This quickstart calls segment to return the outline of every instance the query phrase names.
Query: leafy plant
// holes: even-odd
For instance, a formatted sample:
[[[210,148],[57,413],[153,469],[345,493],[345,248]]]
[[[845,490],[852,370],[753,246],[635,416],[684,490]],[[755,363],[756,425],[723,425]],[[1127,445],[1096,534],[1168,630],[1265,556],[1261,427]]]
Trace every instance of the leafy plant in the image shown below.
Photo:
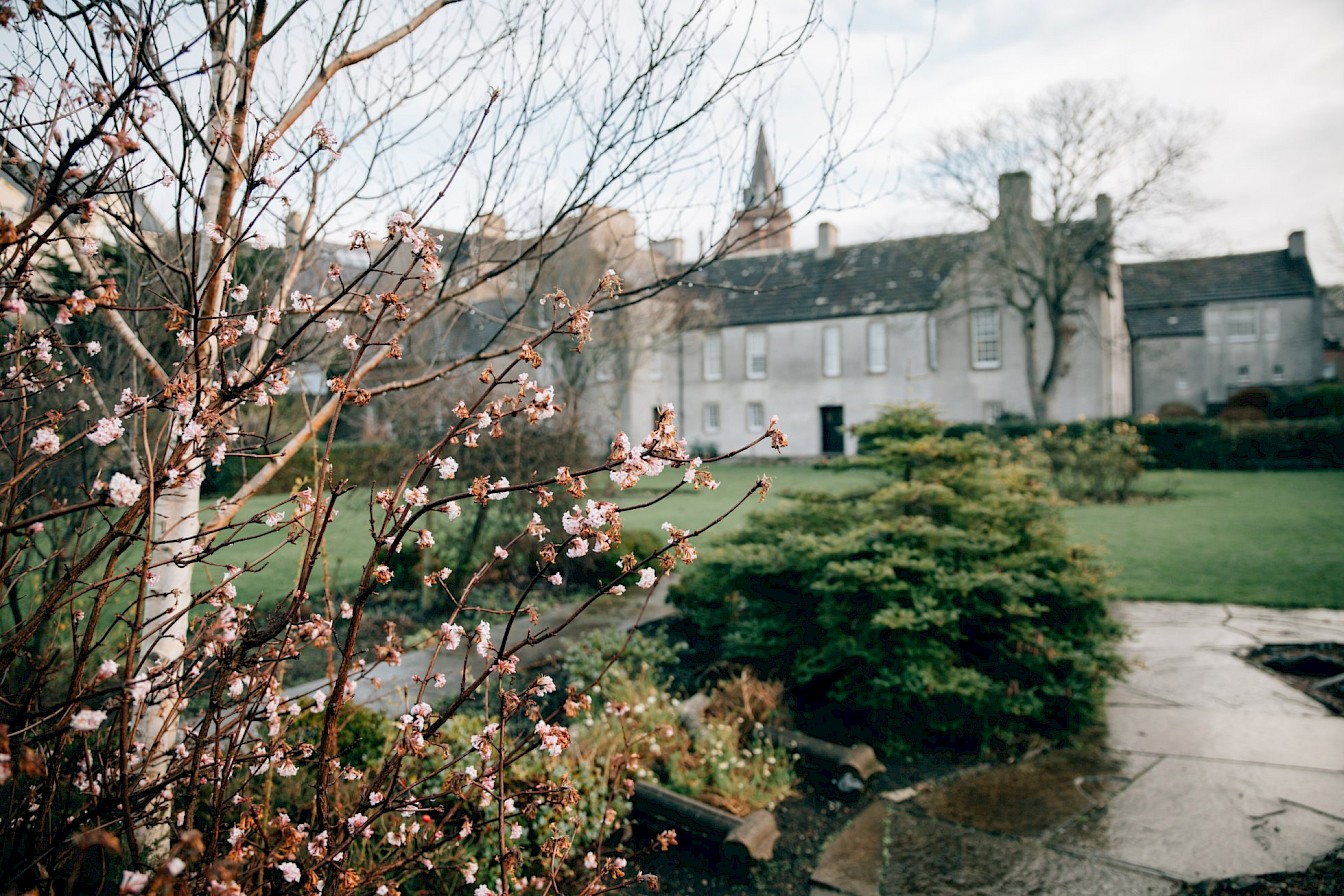
[[[818,494],[754,519],[724,546],[709,552],[671,597],[707,636],[719,637],[725,657],[746,662],[787,684],[800,711],[825,709],[888,750],[941,747],[984,752],[1018,749],[1041,740],[1057,740],[1099,718],[1106,679],[1122,666],[1112,648],[1120,630],[1107,616],[1102,572],[1088,551],[1068,544],[1041,462],[1025,463],[1026,447],[1015,458],[977,434],[954,440],[935,430],[926,411],[896,409],[874,423],[874,460],[890,478],[868,494],[843,496]]]
[[[1048,459],[1054,485],[1061,496],[1073,501],[1122,502],[1127,499],[1132,487],[1141,474],[1148,450],[1135,426],[1123,421],[1108,424],[1089,422],[1073,430],[1063,426],[1042,431],[1032,442]]]

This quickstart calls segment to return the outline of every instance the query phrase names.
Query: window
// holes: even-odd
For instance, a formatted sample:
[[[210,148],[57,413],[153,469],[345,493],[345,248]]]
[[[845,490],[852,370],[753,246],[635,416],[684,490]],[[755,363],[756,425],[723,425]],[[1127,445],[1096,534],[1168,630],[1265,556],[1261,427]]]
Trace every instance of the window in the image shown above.
[[[984,422],[991,424],[997,423],[1004,413],[1004,408],[1002,402],[998,401],[988,401],[983,403],[982,410]]]
[[[750,402],[747,406],[747,428],[749,432],[757,432],[765,429],[766,425],[766,419],[764,405],[760,402]]]
[[[722,333],[717,331],[705,333],[703,341],[703,379],[708,380],[720,380],[723,376],[723,346]]]
[[[998,368],[1001,364],[1000,315],[998,308],[981,308],[972,310],[971,322],[972,350],[971,359],[973,369]]]
[[[1277,341],[1279,338],[1280,327],[1279,306],[1271,306],[1262,309],[1262,332],[1264,341]]]
[[[1257,312],[1253,309],[1232,309],[1227,312],[1226,319],[1226,336],[1228,342],[1255,342],[1258,336],[1257,323]]]
[[[1216,344],[1221,341],[1223,322],[1223,311],[1216,309],[1206,309],[1205,314],[1205,328],[1207,341],[1212,344]]]
[[[824,326],[822,332],[822,372],[825,377],[838,377],[842,374],[841,355],[841,331],[839,326]]]
[[[887,326],[882,320],[868,323],[867,330],[867,369],[869,373],[884,373],[888,370],[887,351]]]
[[[1285,368],[1283,364],[1274,364],[1272,368],[1272,381],[1277,384],[1283,383],[1285,380]]]
[[[717,433],[720,429],[720,407],[718,403],[705,403],[703,410],[703,431],[706,433]]]
[[[1247,365],[1239,365],[1236,369],[1236,379],[1239,384],[1245,384],[1250,382],[1250,367]]]
[[[1185,393],[1189,391],[1190,386],[1188,378],[1185,376],[1181,376],[1176,379],[1175,384],[1176,391],[1179,393]]]
[[[767,374],[767,362],[766,358],[767,344],[766,333],[762,331],[749,331],[746,335],[746,365],[747,379],[764,379]]]
[[[616,359],[611,353],[607,353],[598,356],[595,365],[594,373],[597,382],[612,382],[616,377]]]

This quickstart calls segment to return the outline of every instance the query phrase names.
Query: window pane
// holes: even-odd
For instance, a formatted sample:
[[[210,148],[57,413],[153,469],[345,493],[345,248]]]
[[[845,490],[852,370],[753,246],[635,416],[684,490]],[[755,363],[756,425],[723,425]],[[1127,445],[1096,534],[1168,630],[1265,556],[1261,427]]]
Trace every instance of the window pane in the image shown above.
[[[1253,309],[1234,309],[1227,312],[1226,323],[1226,334],[1229,342],[1244,342],[1255,341],[1257,337],[1257,312]]]
[[[867,328],[867,368],[870,373],[882,373],[887,371],[887,330],[885,322],[870,322]]]
[[[703,376],[705,380],[717,380],[723,377],[723,349],[722,334],[718,332],[705,333],[703,345]]]
[[[766,425],[765,413],[763,404],[759,402],[750,402],[747,407],[747,426],[750,431],[758,431],[764,429]]]
[[[972,332],[972,366],[976,368],[988,368],[1000,366],[1001,361],[1000,328],[1000,319],[999,310],[995,308],[974,309],[971,320]]]
[[[823,341],[823,360],[822,367],[824,376],[832,377],[841,376],[841,329],[837,326],[825,326],[822,331]]]
[[[762,331],[751,331],[746,334],[747,374],[748,378],[759,379],[765,377],[767,372],[766,355],[766,333]]]
[[[1267,341],[1276,341],[1279,337],[1280,327],[1279,306],[1271,306],[1263,309],[1262,313],[1263,331],[1263,338]]]
[[[720,426],[720,409],[718,403],[707,403],[704,407],[704,424],[703,428],[706,433],[718,433]]]

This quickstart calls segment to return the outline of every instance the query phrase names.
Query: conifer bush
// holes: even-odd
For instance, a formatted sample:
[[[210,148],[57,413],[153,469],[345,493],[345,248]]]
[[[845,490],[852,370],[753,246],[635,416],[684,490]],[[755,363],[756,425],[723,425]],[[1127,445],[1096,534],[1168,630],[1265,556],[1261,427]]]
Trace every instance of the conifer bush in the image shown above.
[[[860,439],[872,449],[866,460],[890,476],[866,494],[816,494],[753,520],[719,549],[708,552],[672,596],[677,605],[720,645],[726,659],[750,663],[765,676],[785,680],[801,715],[843,720],[846,730],[819,732],[844,742],[867,738],[895,753],[928,748],[983,752],[1010,751],[1062,738],[1099,719],[1106,680],[1122,667],[1113,648],[1120,629],[1107,615],[1104,575],[1091,553],[1067,542],[1044,459],[1020,446],[1010,454],[977,434],[948,439],[929,408],[894,409],[859,431]]]

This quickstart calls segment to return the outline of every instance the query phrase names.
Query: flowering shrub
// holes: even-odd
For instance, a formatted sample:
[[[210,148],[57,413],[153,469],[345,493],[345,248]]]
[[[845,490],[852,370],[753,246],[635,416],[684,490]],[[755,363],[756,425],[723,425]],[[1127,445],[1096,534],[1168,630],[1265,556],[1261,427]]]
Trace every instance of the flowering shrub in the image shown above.
[[[723,654],[787,682],[799,714],[829,739],[847,742],[865,737],[894,751],[933,747],[975,751],[1013,750],[1073,733],[1099,717],[1106,678],[1120,668],[1112,646],[1119,630],[1107,617],[1102,573],[1089,553],[1068,543],[1041,463],[1026,465],[977,435],[947,439],[927,412],[895,410],[874,423],[874,449],[874,461],[890,478],[867,494],[814,495],[756,519],[706,555],[673,591],[673,600],[710,637],[719,639]]]
[[[585,702],[519,670],[518,650],[557,635],[539,624],[535,603],[563,583],[563,557],[620,556],[574,597],[575,616],[613,592],[646,587],[696,557],[695,532],[670,524],[655,550],[621,551],[622,491],[644,480],[712,482],[713,457],[690,454],[667,405],[646,432],[602,430],[556,396],[556,360],[594,349],[594,314],[635,302],[606,260],[570,294],[521,284],[520,271],[563,246],[497,236],[476,213],[505,197],[492,172],[519,169],[529,116],[616,123],[588,144],[546,122],[545,146],[572,145],[593,165],[563,189],[544,174],[556,208],[526,207],[544,235],[600,206],[624,180],[667,158],[661,142],[707,112],[748,71],[720,72],[701,90],[689,53],[708,32],[689,26],[636,70],[639,89],[597,92],[604,110],[577,110],[592,94],[572,83],[525,85],[500,130],[479,139],[502,101],[498,90],[470,102],[453,86],[482,76],[483,60],[514,54],[504,70],[547,70],[537,31],[567,17],[508,10],[493,37],[483,14],[467,29],[484,47],[437,40],[433,55],[413,51],[440,4],[374,16],[333,14],[310,5],[213,0],[205,4],[0,4],[8,92],[0,108],[5,200],[0,229],[0,855],[16,892],[395,895],[425,885],[495,896],[527,886],[595,893],[644,880],[619,855],[575,854],[574,842],[604,843],[624,779],[568,769],[569,729]],[[404,395],[415,438],[395,469],[333,468],[332,451],[344,419],[375,415]],[[507,438],[536,443],[567,418],[602,455],[525,468],[485,460]],[[392,123],[409,100],[466,113],[467,125],[434,132],[448,158],[393,161],[389,150],[416,141]],[[411,579],[428,592],[439,622],[413,637],[390,627],[371,645],[360,634],[389,592]],[[356,582],[337,593],[325,577],[326,537],[338,512],[361,519]],[[427,227],[462,169],[481,172],[459,232]],[[388,671],[410,665],[390,729],[357,709]],[[284,543],[302,549],[285,590],[261,595],[254,579]],[[289,674],[306,653],[324,659],[321,679],[296,682]],[[221,471],[219,500],[201,502],[206,471]],[[389,196],[421,200],[416,212],[373,207]],[[762,52],[788,56],[809,25]],[[787,444],[775,423],[753,443]],[[411,171],[405,183],[384,183],[382,169]],[[246,547],[245,560],[223,561],[223,547]],[[589,480],[614,482],[611,494],[590,492]],[[426,75],[429,56],[455,76]],[[485,337],[461,321],[488,317]]]
[[[1049,462],[1053,484],[1062,497],[1073,501],[1122,502],[1128,498],[1131,488],[1142,472],[1148,449],[1136,427],[1123,420],[1111,423],[1088,422],[1072,429],[1062,426],[1041,431],[1032,441],[1032,445],[1043,453]]]
[[[756,736],[756,727],[723,712],[707,713],[703,723],[691,726],[678,711],[679,700],[670,695],[667,671],[685,645],[670,645],[658,638],[635,632],[626,645],[624,637],[597,633],[566,653],[564,672],[573,687],[592,680],[606,668],[600,684],[591,688],[595,705],[602,708],[575,731],[581,748],[598,756],[621,757],[635,778],[647,778],[671,789],[743,816],[759,808],[773,808],[793,793],[797,781],[793,757],[786,751]]]

